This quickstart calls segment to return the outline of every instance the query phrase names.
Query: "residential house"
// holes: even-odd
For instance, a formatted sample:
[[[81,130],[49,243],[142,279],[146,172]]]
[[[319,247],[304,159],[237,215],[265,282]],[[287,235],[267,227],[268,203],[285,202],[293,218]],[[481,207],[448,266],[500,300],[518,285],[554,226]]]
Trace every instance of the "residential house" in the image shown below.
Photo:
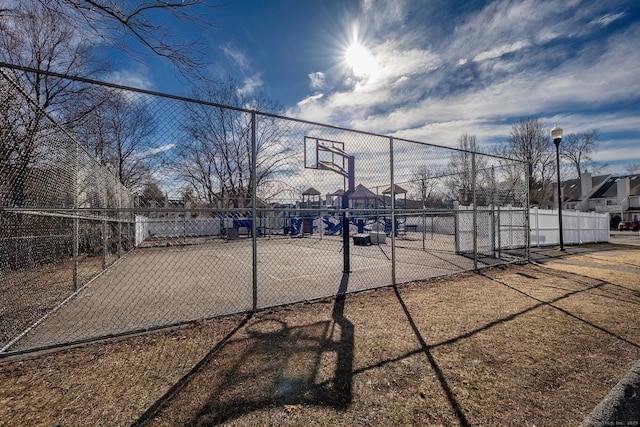
[[[583,172],[580,180],[575,179],[565,181],[561,184],[562,192],[563,209],[573,209],[584,212],[593,211],[600,213],[609,213],[610,218],[618,217],[622,220],[630,221],[635,220],[640,220],[640,174],[620,176],[612,175],[602,175],[593,177],[589,172]]]

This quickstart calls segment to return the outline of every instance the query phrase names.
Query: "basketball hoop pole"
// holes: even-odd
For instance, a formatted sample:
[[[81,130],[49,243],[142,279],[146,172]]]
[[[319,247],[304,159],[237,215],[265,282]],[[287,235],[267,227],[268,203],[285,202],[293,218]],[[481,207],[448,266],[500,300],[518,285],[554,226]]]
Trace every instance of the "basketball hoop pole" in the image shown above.
[[[342,196],[342,219],[343,233],[342,231],[343,239],[343,273],[350,273],[350,254],[349,231],[349,217],[348,213],[349,203],[349,196],[354,192],[355,186],[354,168],[355,160],[354,156],[347,156],[348,164],[347,170],[348,172],[348,189]]]
[[[330,140],[306,136],[304,138],[304,164],[306,168],[325,170],[331,171],[339,174],[346,178],[348,187],[341,199],[342,221],[343,253],[343,273],[350,273],[349,218],[349,197],[355,190],[355,156],[347,154],[344,149],[344,142]],[[329,157],[321,158],[323,154],[329,153]],[[342,160],[339,163],[334,160],[337,158]]]

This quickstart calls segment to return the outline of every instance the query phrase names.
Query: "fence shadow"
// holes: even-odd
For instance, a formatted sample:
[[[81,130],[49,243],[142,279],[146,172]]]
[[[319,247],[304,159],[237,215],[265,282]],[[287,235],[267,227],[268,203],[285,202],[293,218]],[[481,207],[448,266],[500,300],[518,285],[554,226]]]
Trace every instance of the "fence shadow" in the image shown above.
[[[521,310],[479,325],[465,332],[439,342],[427,343],[402,296],[400,287],[393,287],[395,296],[418,343],[418,347],[396,357],[383,360],[371,365],[354,369],[354,325],[344,314],[349,275],[343,275],[336,295],[331,318],[301,324],[283,321],[278,314],[261,316],[260,320],[249,322],[251,315],[241,323],[223,340],[187,375],[138,419],[134,425],[144,425],[153,418],[178,417],[177,423],[183,425],[213,425],[233,420],[256,411],[267,409],[275,411],[271,415],[276,423],[279,416],[284,419],[289,411],[300,410],[299,405],[328,407],[344,411],[352,404],[353,376],[420,354],[424,355],[428,364],[424,367],[432,371],[459,425],[470,425],[464,410],[434,354],[434,350],[466,339],[544,307],[550,307],[572,318],[636,348],[638,344],[560,307],[556,304],[575,295],[591,291],[598,291],[611,283],[602,281],[590,284],[573,275],[572,281],[582,286],[576,289],[561,289],[561,294],[547,300],[540,299],[500,279],[479,271],[478,275],[530,298],[532,303]]]
[[[340,283],[332,313],[332,319],[293,326],[275,317],[266,316],[258,321],[249,322],[249,316],[217,346],[167,393],[146,411],[133,425],[138,426],[144,425],[167,409],[173,414],[179,413],[181,425],[212,425],[221,423],[264,408],[279,407],[285,412],[300,405],[326,406],[340,410],[347,409],[352,400],[352,389],[354,334],[353,324],[344,317],[344,308],[349,276],[344,274]],[[247,336],[231,338],[235,334]]]
[[[397,287],[394,286],[395,295],[414,333],[420,344],[420,350],[411,353],[413,354],[424,353],[431,368],[435,374],[451,408],[458,420],[460,426],[468,426],[469,424],[456,398],[449,385],[443,372],[439,366],[432,353],[432,347],[427,344],[415,322]]]

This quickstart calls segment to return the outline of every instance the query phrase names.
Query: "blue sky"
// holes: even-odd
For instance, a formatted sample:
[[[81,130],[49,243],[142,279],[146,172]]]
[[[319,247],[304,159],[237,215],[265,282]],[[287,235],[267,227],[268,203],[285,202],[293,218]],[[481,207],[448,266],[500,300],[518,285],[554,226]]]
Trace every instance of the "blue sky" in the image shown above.
[[[184,37],[199,36],[207,48],[208,72],[218,76],[234,75],[248,91],[261,91],[284,105],[284,115],[453,147],[462,133],[475,134],[483,150],[506,139],[514,122],[526,117],[539,117],[550,127],[557,123],[568,134],[599,128],[601,140],[594,160],[609,163],[606,172],[623,173],[623,166],[640,160],[640,1],[617,1],[555,1],[533,0],[512,1],[400,0],[231,0],[227,4],[204,11],[213,28],[191,27]],[[151,62],[147,65],[123,59],[114,78],[120,83],[181,95],[189,94],[189,85],[177,78],[171,64]]]

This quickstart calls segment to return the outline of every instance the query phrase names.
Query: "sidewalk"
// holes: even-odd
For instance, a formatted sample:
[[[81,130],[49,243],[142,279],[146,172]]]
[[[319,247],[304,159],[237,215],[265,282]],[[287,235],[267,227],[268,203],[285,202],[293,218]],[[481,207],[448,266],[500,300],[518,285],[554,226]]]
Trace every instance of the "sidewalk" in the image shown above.
[[[640,246],[640,232],[628,231],[610,231],[610,243],[616,244],[620,244],[633,245]]]

